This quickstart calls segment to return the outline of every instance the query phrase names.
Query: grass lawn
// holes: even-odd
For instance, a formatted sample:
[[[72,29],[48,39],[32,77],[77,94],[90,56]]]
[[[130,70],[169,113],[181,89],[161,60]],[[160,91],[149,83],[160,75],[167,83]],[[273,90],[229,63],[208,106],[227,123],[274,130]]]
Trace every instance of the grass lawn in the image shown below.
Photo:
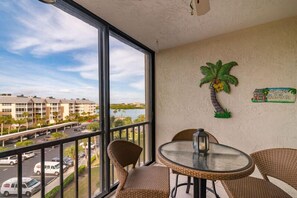
[[[87,170],[86,170],[84,175],[80,176],[79,179],[79,193],[78,197],[88,197],[88,177]],[[100,180],[99,176],[100,172],[99,167],[94,167],[92,168],[91,169],[91,183],[92,195],[100,186]],[[73,183],[69,185],[65,190],[64,188],[64,197],[67,198],[73,198],[75,195],[75,184],[73,181]]]

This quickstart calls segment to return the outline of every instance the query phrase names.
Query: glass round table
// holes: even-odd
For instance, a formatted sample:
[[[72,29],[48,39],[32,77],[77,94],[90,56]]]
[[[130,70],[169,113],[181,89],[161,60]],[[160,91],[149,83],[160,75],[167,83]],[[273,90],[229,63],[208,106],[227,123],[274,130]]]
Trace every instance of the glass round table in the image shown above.
[[[194,177],[194,197],[202,198],[206,197],[206,180],[223,180],[238,179],[250,175],[254,170],[255,166],[250,156],[239,150],[222,144],[210,143],[208,152],[206,156],[200,155],[194,152],[193,148],[192,141],[175,141],[173,142],[165,143],[159,147],[157,155],[160,161],[170,168],[182,174]]]

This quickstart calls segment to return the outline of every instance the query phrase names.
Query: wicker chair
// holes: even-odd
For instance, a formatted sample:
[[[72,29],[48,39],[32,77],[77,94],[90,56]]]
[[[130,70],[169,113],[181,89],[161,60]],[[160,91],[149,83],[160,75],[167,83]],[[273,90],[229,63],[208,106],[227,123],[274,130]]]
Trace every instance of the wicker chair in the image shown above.
[[[181,131],[175,135],[172,139],[172,141],[192,141],[193,139],[193,133],[197,132],[197,129],[188,129]],[[178,184],[178,177],[182,174],[176,171],[172,170],[172,174],[176,174],[176,181],[175,186],[172,190],[171,193],[171,197],[176,197],[178,187],[185,185],[187,185],[186,192],[187,193],[189,193],[190,187],[190,185],[193,185],[193,183],[191,183],[191,178],[189,175],[187,178],[187,183],[184,183]],[[207,132],[206,132],[209,136],[209,141],[213,143],[218,143],[218,140],[211,134]],[[212,190],[208,188],[207,189],[214,193],[217,198],[219,198],[219,196],[216,191],[215,185],[215,181],[212,181],[213,189],[214,190]]]
[[[116,198],[148,198],[152,197],[159,198],[168,198],[170,194],[169,179],[169,170],[167,167],[153,166],[146,166],[134,168],[143,149],[137,145],[127,141],[123,140],[115,140],[109,144],[107,151],[110,159],[115,167],[117,176],[119,181],[119,184],[116,191]],[[131,171],[127,172],[125,167],[130,165],[134,165]]]
[[[275,185],[270,182],[267,176],[270,176],[278,179],[288,184],[297,190],[297,149],[281,148],[276,148],[272,149],[269,149],[256,152],[251,154],[251,156],[259,170],[264,179],[261,179],[253,177],[246,177],[241,179],[235,180],[227,180],[221,181],[226,191],[230,198],[246,198],[255,197],[260,198],[273,197],[286,198],[292,197]]]

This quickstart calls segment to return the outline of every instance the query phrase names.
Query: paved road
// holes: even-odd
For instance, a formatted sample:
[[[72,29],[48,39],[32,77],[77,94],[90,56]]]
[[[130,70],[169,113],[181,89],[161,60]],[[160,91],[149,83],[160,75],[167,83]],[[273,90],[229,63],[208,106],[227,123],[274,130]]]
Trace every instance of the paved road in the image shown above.
[[[36,163],[40,162],[41,160],[40,150],[33,151],[36,153],[36,156],[27,160],[23,161],[23,177],[28,177],[35,178],[40,181],[41,177],[41,176],[34,174],[33,170]],[[2,183],[8,179],[13,177],[17,177],[17,165],[12,166],[8,165],[0,165],[0,185],[2,185]],[[59,157],[59,147],[55,147],[53,148],[46,148],[45,151],[45,159],[46,161],[50,161],[55,157]],[[75,127],[74,128],[70,128],[65,130],[65,133],[69,136],[67,137],[75,136],[81,134],[81,132],[74,131]],[[56,177],[57,176],[51,175],[46,175],[46,184],[47,184],[53,181]],[[39,142],[44,139],[45,136],[41,136],[34,139],[38,142]],[[75,143],[73,142],[69,142],[71,143],[64,144],[64,148],[65,148]],[[6,146],[10,147],[13,145],[8,145]],[[1,198],[3,196],[1,195],[0,195]],[[12,197],[16,197],[14,196],[9,196]]]

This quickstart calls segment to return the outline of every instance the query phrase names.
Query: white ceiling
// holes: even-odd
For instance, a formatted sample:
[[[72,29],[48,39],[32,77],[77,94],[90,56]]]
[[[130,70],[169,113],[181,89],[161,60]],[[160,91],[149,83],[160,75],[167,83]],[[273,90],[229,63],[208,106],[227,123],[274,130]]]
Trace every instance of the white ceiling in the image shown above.
[[[190,11],[190,0],[75,0],[76,2],[116,27],[150,48],[156,51],[177,46],[212,37],[218,35],[280,19],[297,15],[297,0],[210,0],[210,11],[202,16],[191,16]]]

